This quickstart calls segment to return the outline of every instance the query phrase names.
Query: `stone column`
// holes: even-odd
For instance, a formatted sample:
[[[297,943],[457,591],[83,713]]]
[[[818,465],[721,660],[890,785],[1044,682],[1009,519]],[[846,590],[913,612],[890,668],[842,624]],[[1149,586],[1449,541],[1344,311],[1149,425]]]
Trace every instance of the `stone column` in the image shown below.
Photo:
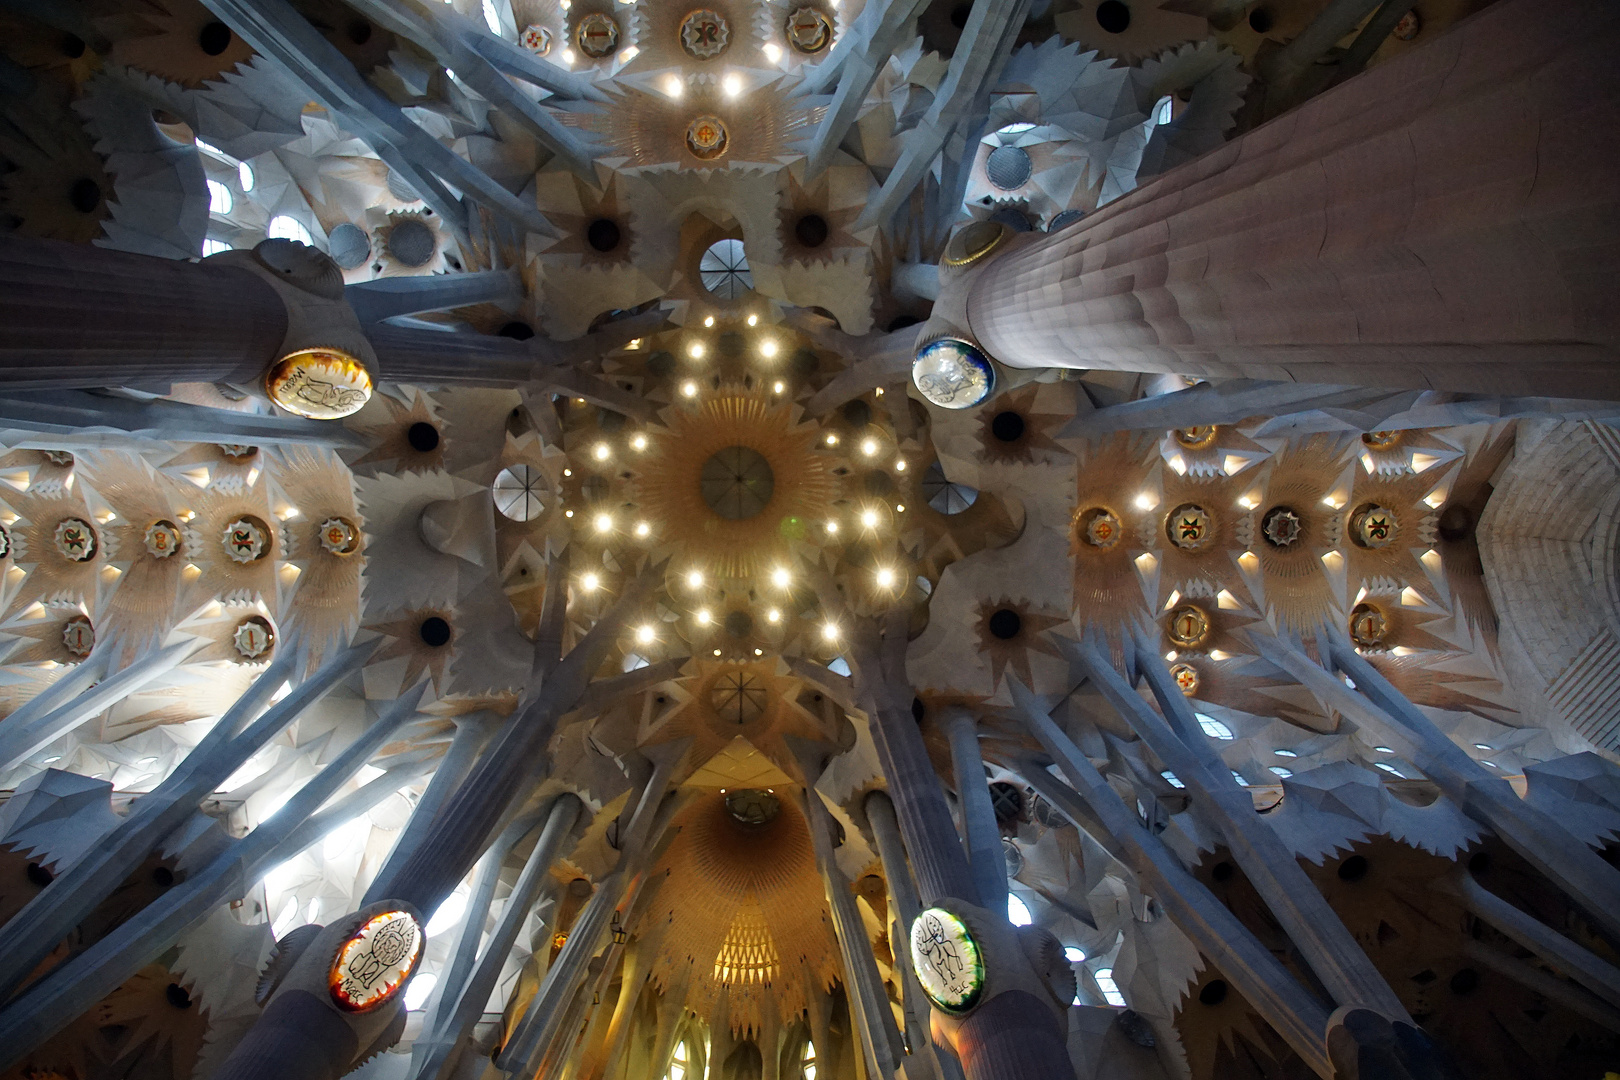
[[[289,325],[285,305],[274,288],[246,269],[158,258],[57,241],[9,237],[0,242],[0,383],[10,389],[164,385],[178,381],[254,383],[277,358]]]
[[[950,744],[955,782],[963,820],[963,826],[971,872],[983,905],[992,910],[1006,909],[1008,892],[1006,858],[996,817],[989,795],[983,759],[979,749],[977,723],[966,709],[952,708],[941,719]]]
[[[945,286],[928,331],[944,324],[977,340],[994,359],[1015,368],[1093,368],[1558,397],[1620,399],[1620,275],[1604,241],[1620,232],[1620,151],[1593,132],[1612,130],[1620,99],[1620,7],[1577,0],[1503,0],[1421,47],[1358,76],[1206,155],[1171,171],[1060,233],[1007,236],[967,269],[941,270]]]

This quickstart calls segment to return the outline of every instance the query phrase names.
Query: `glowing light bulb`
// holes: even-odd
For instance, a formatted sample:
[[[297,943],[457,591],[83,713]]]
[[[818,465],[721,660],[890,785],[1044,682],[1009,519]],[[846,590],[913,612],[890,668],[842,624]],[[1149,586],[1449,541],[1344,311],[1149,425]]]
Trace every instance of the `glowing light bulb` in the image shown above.
[[[682,386],[682,392],[685,397],[695,397],[698,391],[696,383],[692,381],[686,381]]]
[[[696,620],[701,625],[708,625],[712,619],[711,613],[706,609],[699,609],[696,613]]]
[[[574,517],[574,511],[570,509],[565,511],[565,517],[570,519]]]
[[[595,529],[599,532],[604,533],[611,531],[613,527],[613,519],[611,515],[603,513],[597,515],[594,520]]]
[[[677,76],[672,74],[666,78],[664,87],[666,95],[672,99],[679,99],[683,96],[684,86],[682,80]]]
[[[826,521],[825,530],[830,535],[838,533],[838,523],[834,520]]]
[[[836,641],[839,635],[839,627],[834,623],[829,621],[822,627],[822,633],[825,640],[830,641]]]
[[[773,64],[779,62],[782,56],[782,51],[780,47],[773,43],[767,43],[762,50],[767,59]]]
[[[779,394],[785,391],[785,383],[780,380],[773,383],[773,392]]]
[[[896,504],[896,513],[902,513],[906,510],[904,504]]]
[[[877,512],[871,509],[866,509],[861,514],[861,521],[864,526],[868,528],[875,528],[879,520]]]
[[[637,537],[647,537],[650,533],[651,529],[649,523],[643,521],[636,524],[634,531]]]
[[[904,459],[898,459],[895,464],[895,470],[901,472],[905,471],[907,464]]]
[[[831,446],[837,445],[839,440],[835,433],[828,433],[825,438],[826,445]]]
[[[746,325],[753,327],[758,324],[758,314],[750,314],[746,320]]]
[[[771,608],[766,612],[767,621],[773,624],[781,622],[781,613],[779,609]]]
[[[732,73],[725,76],[722,80],[722,88],[726,97],[735,99],[741,92],[743,84],[739,75]]]
[[[704,576],[700,570],[692,570],[687,575],[687,583],[690,588],[700,588],[704,583]]]
[[[587,572],[581,579],[581,585],[587,591],[593,591],[599,587],[600,581],[599,576],[593,572]]]
[[[715,317],[711,315],[704,318],[704,326],[707,328],[712,328],[715,323]]]
[[[1150,510],[1157,504],[1157,499],[1149,493],[1144,492],[1137,495],[1134,501],[1137,508],[1144,510]]]
[[[632,438],[631,443],[632,448],[639,451],[645,450],[648,444],[647,437],[643,434],[637,434]]]
[[[573,474],[570,468],[565,468],[563,471],[563,477],[569,477]]]
[[[688,354],[693,359],[703,359],[706,350],[702,342],[692,342],[688,347]],[[708,323],[712,324],[712,316]]]
[[[894,585],[896,578],[895,571],[891,568],[884,567],[877,570],[876,579],[877,583],[880,587],[889,588]]]
[[[635,635],[636,639],[639,643],[646,644],[653,642],[655,640],[656,634],[654,627],[649,624],[644,624],[637,628]]]
[[[878,442],[874,439],[868,438],[861,443],[861,450],[864,455],[869,456],[873,456],[877,454],[879,447]]]
[[[597,461],[604,461],[609,458],[611,451],[609,447],[606,443],[598,443],[593,450],[593,455]]]
[[[777,567],[772,570],[771,577],[772,583],[779,588],[787,588],[791,582],[791,575],[789,570],[784,567]]]
[[[760,344],[759,349],[761,356],[768,359],[776,356],[778,351],[778,345],[774,339],[765,339]]]

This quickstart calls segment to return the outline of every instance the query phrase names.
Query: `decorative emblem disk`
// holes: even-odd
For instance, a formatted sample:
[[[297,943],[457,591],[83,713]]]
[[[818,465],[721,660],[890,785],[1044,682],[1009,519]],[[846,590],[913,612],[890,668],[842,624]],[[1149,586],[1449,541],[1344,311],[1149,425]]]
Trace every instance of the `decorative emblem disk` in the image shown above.
[[[245,516],[229,523],[224,530],[222,541],[227,554],[233,561],[242,564],[251,563],[263,557],[268,549],[269,536],[266,527],[256,518]]]
[[[1388,635],[1389,629],[1388,619],[1381,609],[1372,604],[1364,602],[1356,605],[1352,611],[1349,623],[1350,634],[1355,644],[1363,648],[1377,648],[1383,645]]]
[[[1106,550],[1113,547],[1117,544],[1122,533],[1122,526],[1119,518],[1111,511],[1102,507],[1095,507],[1082,512],[1080,519],[1080,534],[1086,543],[1093,547]]]
[[[360,544],[360,531],[352,521],[340,516],[327,519],[320,524],[319,541],[323,549],[332,555],[345,556],[355,553]]]
[[[578,23],[575,33],[576,43],[582,52],[593,58],[601,58],[613,53],[617,47],[620,35],[619,25],[612,17],[602,13],[591,13],[584,16]]]
[[[95,633],[91,621],[82,614],[68,620],[63,626],[63,638],[64,646],[71,655],[80,659],[87,657],[92,650],[95,642]]]
[[[1364,433],[1361,437],[1362,443],[1372,450],[1383,451],[1390,450],[1400,443],[1403,433],[1399,430],[1384,430]]]
[[[358,411],[370,398],[373,386],[370,374],[359,360],[337,349],[313,348],[293,352],[273,365],[266,377],[266,391],[273,402],[290,412],[311,419],[338,419]]]
[[[729,41],[729,27],[723,16],[709,9],[701,9],[690,12],[681,23],[679,33],[682,46],[693,57],[703,60],[711,59],[724,51]]]
[[[1214,537],[1214,525],[1212,517],[1204,508],[1192,503],[1185,503],[1178,506],[1166,517],[1166,531],[1169,539],[1176,546],[1185,550],[1199,550],[1208,545]]]
[[[1267,511],[1262,521],[1262,533],[1267,543],[1274,547],[1284,549],[1291,547],[1299,540],[1302,530],[1302,522],[1298,513],[1290,507],[1279,506]]]
[[[1166,625],[1167,634],[1176,645],[1189,648],[1198,646],[1209,636],[1210,624],[1207,614],[1196,605],[1186,604],[1175,608],[1171,613]]]
[[[396,910],[382,913],[372,918],[340,947],[329,972],[328,982],[333,1001],[347,1012],[365,1012],[382,1005],[397,992],[413,971],[422,951],[423,936],[416,919],[408,912]]]
[[[995,373],[987,357],[974,345],[956,338],[942,338],[929,343],[917,353],[912,366],[913,380],[918,389],[931,403],[947,409],[965,409],[978,405],[990,396],[995,386]]]
[[[1373,549],[1382,548],[1393,542],[1398,532],[1399,525],[1394,513],[1385,507],[1375,504],[1365,504],[1354,512],[1351,523],[1352,539],[1361,546]]]
[[[1189,664],[1183,663],[1177,663],[1170,668],[1170,672],[1180,690],[1184,696],[1193,696],[1199,688],[1200,677],[1196,668]]]
[[[1176,441],[1184,448],[1196,450],[1205,449],[1214,443],[1218,433],[1218,427],[1213,425],[1199,425],[1190,427],[1175,429],[1174,434]]]
[[[524,29],[519,38],[519,42],[522,47],[540,56],[547,56],[553,47],[554,35],[550,29],[539,25],[531,24]]]
[[[91,526],[80,518],[66,518],[59,523],[54,534],[55,543],[60,555],[73,562],[85,562],[94,556],[97,546],[96,534]]]
[[[690,152],[701,160],[712,160],[721,156],[726,152],[729,142],[729,132],[723,121],[713,115],[702,115],[692,120],[688,126],[685,138]]]
[[[261,616],[250,616],[239,623],[233,634],[232,642],[239,655],[249,661],[256,660],[268,654],[275,644],[275,632],[269,621]]]
[[[802,54],[814,54],[823,50],[832,42],[833,26],[827,16],[813,7],[805,6],[796,9],[789,15],[785,27],[785,36],[792,47]]]
[[[985,980],[984,962],[978,944],[966,924],[955,914],[940,908],[929,908],[918,914],[911,927],[910,943],[912,963],[922,989],[933,1004],[945,1012],[959,1015],[971,1011],[981,996]]]
[[[158,559],[165,559],[176,553],[181,545],[181,532],[174,522],[164,519],[160,519],[150,524],[144,534],[143,541],[145,548],[152,557]]]

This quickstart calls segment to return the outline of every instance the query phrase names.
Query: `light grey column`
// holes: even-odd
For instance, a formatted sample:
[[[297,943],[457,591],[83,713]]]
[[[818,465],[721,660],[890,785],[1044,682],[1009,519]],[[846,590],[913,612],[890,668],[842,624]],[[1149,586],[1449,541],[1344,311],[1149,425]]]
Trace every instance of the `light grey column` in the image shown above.
[[[1029,691],[1013,680],[1008,680],[1018,718],[1057,764],[1073,788],[1060,784],[1044,768],[1032,767],[1022,775],[1032,787],[1136,874],[1145,890],[1155,897],[1171,919],[1317,1075],[1330,1080],[1335,1074],[1324,1044],[1329,1014],[1220,900],[1190,874],[1175,855],[1134,816],[1088,758],[1072,742]]]
[[[948,1048],[934,1042],[931,1032],[931,1008],[923,997],[909,954],[910,927],[922,910],[905,853],[893,804],[886,792],[875,790],[867,795],[863,803],[884,868],[895,919],[891,940],[903,982],[903,1008],[907,1022],[906,1036],[913,1058],[921,1058],[939,1080],[963,1080],[960,1063]]]
[[[1005,856],[999,828],[989,794],[984,765],[979,746],[977,722],[966,709],[952,708],[942,718],[942,724],[949,740],[956,788],[962,816],[970,868],[980,896],[981,905],[995,911],[1006,911],[1008,888]]]
[[[1499,952],[1481,942],[1470,939],[1463,943],[1464,956],[1520,984],[1541,996],[1585,1017],[1612,1032],[1620,1032],[1620,1012],[1578,988],[1526,962]]]
[[[0,737],[11,731],[25,730],[42,718],[85,692],[104,676],[119,645],[116,641],[109,639],[99,643],[83,661],[63,674],[28,701],[19,706],[0,722]]]
[[[12,716],[0,722],[0,772],[8,772],[86,721],[141,689],[179,664],[202,644],[202,639],[189,637],[184,640],[148,651],[135,659],[127,666],[90,687],[71,700],[20,726],[12,724]]]
[[[141,796],[117,826],[63,870],[17,914],[0,927],[0,1000],[14,992],[52,949],[122,883],[164,837],[195,813],[200,803],[246,761],[318,699],[362,665],[381,641],[376,639],[342,651],[255,721],[254,717],[296,669],[296,649],[286,641],[278,655],[169,776],[147,795]]]
[[[271,286],[246,270],[113,251],[93,246],[13,236],[0,240],[0,383],[11,389],[165,385],[178,381],[256,382],[274,360],[287,332],[287,308]]]
[[[164,399],[140,400],[82,389],[12,391],[0,397],[0,432],[16,432],[6,437],[8,444],[30,433],[57,437],[74,447],[129,448],[131,441],[242,443],[260,446],[271,445],[368,446],[366,437],[339,424],[285,415],[277,416],[238,412]]]
[[[813,785],[803,792],[805,810],[819,872],[824,884],[843,961],[850,1008],[857,1025],[871,1080],[893,1080],[896,1067],[901,1062],[900,1039],[864,926],[846,877],[837,866],[831,839],[832,820]]]
[[[1403,1005],[1275,831],[1255,813],[1252,798],[1212,748],[1192,710],[1153,644],[1138,630],[1135,645],[1136,665],[1149,684],[1165,716],[1156,714],[1111,663],[1093,632],[1075,650],[1093,683],[1157,756],[1182,780],[1195,803],[1222,834],[1233,857],[1336,1004],[1369,1008],[1392,1020],[1412,1023]]]
[[[347,285],[343,294],[363,327],[389,318],[487,303],[497,304],[520,304],[524,298],[521,280],[514,270],[491,270],[453,274],[386,278]]]
[[[415,1071],[416,1080],[446,1080],[456,1061],[456,1052],[482,1014],[514,944],[563,845],[584,807],[579,798],[567,793],[551,804],[540,836],[508,898],[500,919],[465,986],[454,980],[441,997],[437,1009],[427,1019],[422,1036],[413,1047],[413,1059],[420,1062]]]
[[[177,938],[221,903],[240,896],[265,871],[303,850],[337,825],[386,798],[420,771],[420,763],[411,763],[380,776],[326,812],[315,814],[415,713],[426,683],[404,694],[358,738],[308,782],[265,822],[80,954],[47,973],[21,997],[0,1008],[0,1069],[10,1067],[170,948]],[[229,1076],[228,1060],[218,1075]]]

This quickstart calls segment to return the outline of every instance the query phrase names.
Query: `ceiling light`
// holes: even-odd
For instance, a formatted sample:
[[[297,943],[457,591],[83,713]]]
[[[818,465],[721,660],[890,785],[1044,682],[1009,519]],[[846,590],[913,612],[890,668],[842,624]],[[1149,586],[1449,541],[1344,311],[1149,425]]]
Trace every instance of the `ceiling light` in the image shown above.
[[[1156,497],[1146,492],[1137,495],[1134,502],[1139,509],[1146,510],[1151,510],[1156,505],[1157,501]]]
[[[736,98],[740,93],[742,89],[742,82],[740,76],[734,73],[726,75],[722,80],[722,88],[727,98]]]
[[[896,504],[896,512],[901,513],[905,512],[905,508],[904,504]]]
[[[746,324],[750,327],[756,326],[758,322],[758,314],[750,314],[746,320]]]
[[[708,625],[711,621],[712,617],[708,609],[699,609],[696,613],[696,620],[701,625]]]
[[[600,581],[599,576],[593,572],[587,572],[581,579],[581,585],[587,591],[593,591],[599,587]]]
[[[722,650],[716,649],[712,651],[714,656],[718,657],[722,655]]]
[[[868,438],[861,443],[861,449],[863,454],[870,457],[876,455],[879,449],[879,445],[876,439]]]
[[[905,459],[898,459],[895,464],[896,471],[904,472],[907,466]]]
[[[682,394],[687,397],[692,397],[696,396],[698,389],[696,383],[690,380],[682,383]]]
[[[574,515],[574,511],[570,509],[565,511],[565,518],[572,518]]]
[[[822,627],[822,633],[825,640],[830,641],[836,641],[839,635],[839,627],[834,623],[829,621]]]
[[[825,438],[826,445],[831,446],[835,446],[838,442],[838,436],[834,433],[828,433]]]
[[[780,622],[781,616],[780,609],[772,608],[766,612],[767,621],[774,624]]]
[[[768,43],[763,46],[763,51],[767,59],[772,63],[776,63],[781,59],[782,51],[780,47],[773,43]]]
[[[563,477],[571,477],[572,473],[571,469],[565,468],[563,471]]]
[[[838,523],[834,520],[830,520],[826,522],[825,528],[828,535],[836,534],[838,530]]]
[[[690,588],[700,588],[704,582],[704,576],[700,570],[692,570],[687,575],[687,582]]]
[[[754,656],[759,657],[763,655],[763,650],[759,648],[754,648]]]
[[[771,578],[774,585],[779,588],[787,588],[791,581],[791,575],[789,570],[784,567],[778,567],[772,570]]]
[[[643,434],[636,434],[631,441],[632,448],[639,451],[646,449],[648,442],[647,437]]]
[[[712,328],[715,323],[715,317],[711,315],[704,318],[704,326],[707,328]]]
[[[655,639],[655,630],[653,626],[649,624],[644,624],[636,630],[635,637],[638,642],[643,644],[652,643]]]
[[[571,65],[574,61],[575,57],[573,51],[567,47],[562,50],[561,57],[566,65]],[[564,10],[567,10],[565,6]]]
[[[759,346],[760,355],[768,359],[777,355],[778,350],[778,346],[774,339],[764,339]]]
[[[611,531],[613,527],[613,520],[612,516],[606,513],[601,513],[596,516],[594,520],[594,525],[597,531],[604,533]]]
[[[647,537],[650,533],[650,527],[649,523],[643,521],[637,523],[634,531],[636,536],[641,537]]]
[[[688,346],[688,354],[693,359],[701,359],[705,354],[705,348],[703,343],[694,341]],[[708,323],[712,326],[712,316]]]
[[[780,380],[773,383],[773,392],[779,394],[784,392],[785,388],[785,383]]]
[[[894,585],[896,578],[895,572],[892,568],[884,567],[878,570],[876,576],[877,583],[880,587],[889,588]]]
[[[673,99],[678,99],[682,96],[684,87],[682,81],[677,75],[672,74],[665,79],[665,91],[668,96]]]
[[[884,391],[882,387],[878,387],[874,389],[874,396],[883,396]]]
[[[862,524],[868,528],[875,528],[878,523],[878,516],[876,510],[868,509],[861,512],[861,518]]]
[[[598,443],[593,450],[593,455],[597,461],[606,461],[611,453],[609,446],[605,443]]]

